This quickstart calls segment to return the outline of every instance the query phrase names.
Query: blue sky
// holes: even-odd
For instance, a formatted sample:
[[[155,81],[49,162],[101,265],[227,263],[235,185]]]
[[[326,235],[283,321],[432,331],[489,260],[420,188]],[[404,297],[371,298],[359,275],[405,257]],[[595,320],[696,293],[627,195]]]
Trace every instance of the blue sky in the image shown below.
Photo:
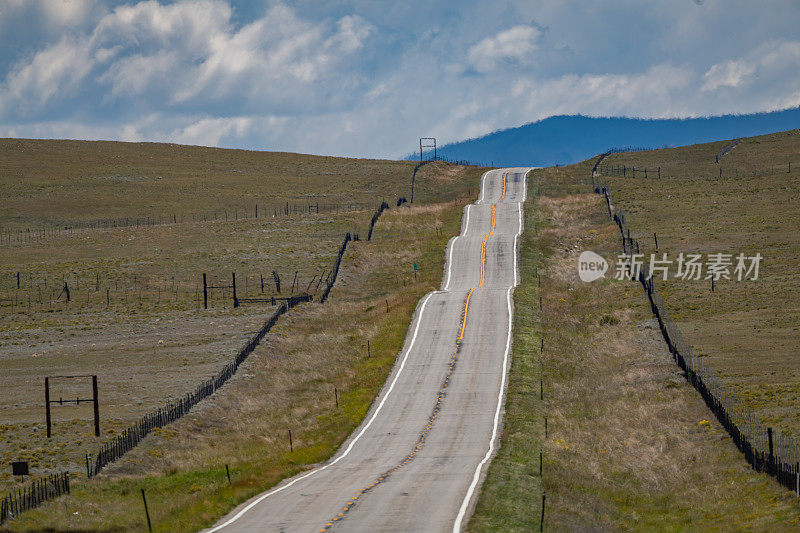
[[[795,1],[681,0],[609,0],[605,1],[533,0],[501,3],[469,0],[381,2],[364,0],[300,1],[295,2],[214,0],[101,2],[94,0],[0,0],[0,136],[17,137],[141,140],[338,155],[396,158],[413,151],[419,136],[436,136],[441,143],[472,137],[559,114],[614,115],[667,118],[777,110],[800,105],[800,3]]]

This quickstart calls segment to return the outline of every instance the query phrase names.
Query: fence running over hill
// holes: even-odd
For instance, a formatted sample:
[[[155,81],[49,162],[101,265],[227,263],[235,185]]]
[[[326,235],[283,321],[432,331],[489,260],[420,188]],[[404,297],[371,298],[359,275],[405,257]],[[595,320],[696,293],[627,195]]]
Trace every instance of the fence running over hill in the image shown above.
[[[200,384],[194,392],[187,394],[179,400],[169,402],[164,406],[147,414],[108,443],[104,443],[93,462],[87,455],[87,477],[93,477],[110,463],[116,460],[135,447],[139,442],[156,428],[166,425],[182,417],[198,403],[205,398],[211,395],[228,381],[236,372],[241,364],[256,348],[264,337],[278,321],[279,317],[302,302],[309,302],[313,298],[308,293],[287,298],[252,338],[239,352],[234,360],[228,364],[214,377]],[[320,299],[320,304],[325,302],[337,279],[343,257],[349,242],[359,240],[358,235],[348,232],[339,248],[336,261],[325,283],[325,288]],[[390,206],[383,201],[371,222],[370,237],[375,224],[380,216]],[[398,200],[398,205],[404,203]]]
[[[735,139],[722,149],[716,156],[716,163],[719,163],[720,159],[734,148],[740,144],[740,139]]]
[[[602,161],[611,154],[607,153],[601,155],[593,168],[592,175],[621,176],[634,178],[638,177],[651,178],[676,178],[680,179],[699,176],[684,176],[674,175],[663,172],[661,167],[649,168],[645,166],[629,166],[625,164],[612,164],[601,165]],[[717,171],[709,172],[708,176],[703,174],[698,177],[712,179],[718,175],[719,179],[726,178],[752,175],[754,178],[757,172],[763,174],[772,174],[785,173],[781,168],[785,168],[788,174],[792,174],[792,164],[796,168],[800,168],[796,162],[786,161],[777,165],[753,165],[743,168],[734,167],[718,167]],[[717,155],[717,163],[721,156]]]
[[[41,479],[35,480],[25,487],[11,492],[0,501],[0,526],[8,521],[17,517],[21,512],[36,508],[44,502],[70,492],[69,472],[61,472]]]
[[[127,428],[110,442],[102,446],[93,463],[87,458],[87,476],[92,477],[108,464],[116,460],[136,446],[142,439],[156,428],[164,426],[184,416],[191,408],[225,384],[236,372],[238,368],[255,349],[264,337],[278,321],[279,317],[300,303],[311,301],[311,296],[306,294],[291,297],[284,301],[268,320],[238,353],[235,359],[220,370],[216,376],[200,384],[194,392],[187,394],[179,400],[169,402],[164,406],[143,416],[138,422]]]
[[[338,276],[340,265],[348,243],[352,240],[359,240],[357,235],[353,239],[348,231],[344,240],[338,251],[337,259],[326,283],[326,286],[320,299],[320,303],[327,301],[329,294]]]
[[[279,205],[254,204],[249,207],[228,207],[205,212],[175,213],[144,216],[132,216],[69,222],[55,227],[43,228],[8,229],[0,228],[0,244],[8,245],[37,243],[80,231],[134,227],[162,226],[175,224],[265,219],[298,215],[308,215],[357,211],[368,209],[371,205],[359,203],[333,204],[307,203],[291,203],[287,201]]]
[[[376,212],[371,219],[370,226],[368,234],[367,241],[371,241],[373,231],[374,227],[384,210],[389,208],[389,206],[386,202],[382,202],[380,206]]]
[[[653,312],[659,324],[661,332],[675,361],[684,372],[687,379],[701,395],[706,404],[733,439],[735,444],[755,470],[774,476],[780,484],[795,491],[800,497],[800,442],[790,436],[776,432],[759,420],[731,388],[724,384],[715,372],[705,364],[701,358],[695,357],[691,348],[684,339],[677,325],[671,317],[664,301],[657,289],[645,263],[636,277],[629,262],[629,273],[632,280],[639,280],[647,295]],[[624,211],[615,207],[608,186],[595,184],[595,192],[604,195],[610,217],[619,228],[623,253],[628,256],[640,253],[639,241],[631,237]]]

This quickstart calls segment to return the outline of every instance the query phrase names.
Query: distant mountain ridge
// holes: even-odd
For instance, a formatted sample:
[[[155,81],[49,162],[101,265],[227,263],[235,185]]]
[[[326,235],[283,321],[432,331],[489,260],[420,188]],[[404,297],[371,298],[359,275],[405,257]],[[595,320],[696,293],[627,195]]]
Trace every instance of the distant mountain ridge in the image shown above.
[[[590,117],[582,115],[558,115],[519,127],[502,130],[477,138],[440,146],[438,156],[453,160],[465,160],[500,166],[549,166],[575,163],[613,148],[637,147],[650,148],[685,145],[759,135],[800,128],[800,107],[775,112],[740,115],[729,115],[684,119],[641,119],[621,117]],[[419,153],[407,159],[419,158]]]

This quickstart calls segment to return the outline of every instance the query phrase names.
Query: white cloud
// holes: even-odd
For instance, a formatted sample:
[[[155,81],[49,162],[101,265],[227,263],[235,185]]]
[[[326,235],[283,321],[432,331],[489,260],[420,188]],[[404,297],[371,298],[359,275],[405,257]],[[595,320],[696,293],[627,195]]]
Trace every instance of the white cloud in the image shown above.
[[[755,66],[746,62],[729,60],[724,62],[713,65],[704,75],[704,82],[700,89],[704,91],[712,91],[722,87],[738,87],[745,79],[750,77],[755,72]]]
[[[469,64],[478,72],[487,73],[505,64],[526,64],[530,62],[535,51],[542,33],[540,29],[534,26],[522,25],[516,25],[499,33],[492,37],[483,39],[468,50],[467,57]]]
[[[96,2],[93,0],[40,0],[39,5],[46,19],[54,26],[74,26],[82,24],[95,6]]]
[[[14,104],[18,105],[18,111],[23,114],[33,113],[57,95],[69,96],[79,89],[80,83],[91,70],[93,60],[85,43],[75,42],[64,39],[34,56],[30,62],[19,64],[9,75],[5,84],[0,87],[0,110],[7,109]]]
[[[229,135],[238,138],[242,138],[252,133],[254,122],[253,117],[233,117],[231,118],[209,118],[201,119],[172,132],[169,137],[177,143],[214,146],[219,145],[221,140]]]
[[[229,4],[220,0],[184,1],[165,6],[153,0],[119,7],[102,18],[91,33],[69,42],[65,40],[49,46],[34,55],[32,59],[20,61],[0,87],[0,102],[5,102],[7,112],[15,101],[24,101],[30,108],[41,107],[49,101],[71,96],[82,80],[84,90],[105,93],[105,103],[121,98],[142,98],[156,103],[202,108],[209,105],[228,106],[228,112],[238,109],[268,110],[286,106],[313,109],[309,102],[319,101],[329,106],[336,99],[319,100],[324,90],[319,84],[323,81],[352,88],[364,80],[347,72],[342,66],[363,47],[375,28],[362,17],[351,15],[315,24],[298,18],[293,9],[281,4],[274,5],[264,16],[236,29],[231,21],[233,12]]]
[[[0,42],[7,53],[0,57],[0,130],[10,135],[168,141],[224,146],[370,156],[395,156],[412,151],[419,135],[434,135],[443,143],[526,123],[558,113],[650,117],[678,117],[775,109],[800,104],[800,42],[796,37],[800,8],[793,0],[764,0],[766,6],[743,2],[730,4],[710,1],[675,11],[673,5],[612,0],[597,6],[576,0],[510,0],[501,7],[477,0],[449,1],[410,0],[389,6],[371,1],[307,2],[212,0],[0,0]],[[487,28],[476,37],[476,28]]]
[[[783,76],[790,72],[797,72],[800,67],[800,41],[771,41],[761,45],[755,50],[744,57],[736,60],[727,60],[713,65],[704,75],[704,82],[700,90],[707,91],[714,91],[723,87],[738,87],[758,80],[763,81],[776,75]]]

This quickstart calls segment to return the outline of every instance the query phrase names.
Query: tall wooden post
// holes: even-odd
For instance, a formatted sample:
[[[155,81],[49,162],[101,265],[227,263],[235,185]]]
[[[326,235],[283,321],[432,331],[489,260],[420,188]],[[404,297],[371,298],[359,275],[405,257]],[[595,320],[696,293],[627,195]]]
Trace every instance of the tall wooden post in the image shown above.
[[[236,287],[236,279],[235,272],[233,272],[232,275],[232,286],[233,298],[234,308],[237,308],[239,305],[239,301],[237,296]]]
[[[49,377],[45,377],[45,395],[46,417],[46,432],[47,438],[51,438],[51,421],[50,400],[49,381]]]
[[[98,390],[97,375],[92,375],[93,399],[94,422],[95,432],[95,436],[99,437],[100,435],[99,407]]]
[[[203,273],[203,301],[204,309],[207,309],[208,298],[207,285],[207,278],[206,273]]]

